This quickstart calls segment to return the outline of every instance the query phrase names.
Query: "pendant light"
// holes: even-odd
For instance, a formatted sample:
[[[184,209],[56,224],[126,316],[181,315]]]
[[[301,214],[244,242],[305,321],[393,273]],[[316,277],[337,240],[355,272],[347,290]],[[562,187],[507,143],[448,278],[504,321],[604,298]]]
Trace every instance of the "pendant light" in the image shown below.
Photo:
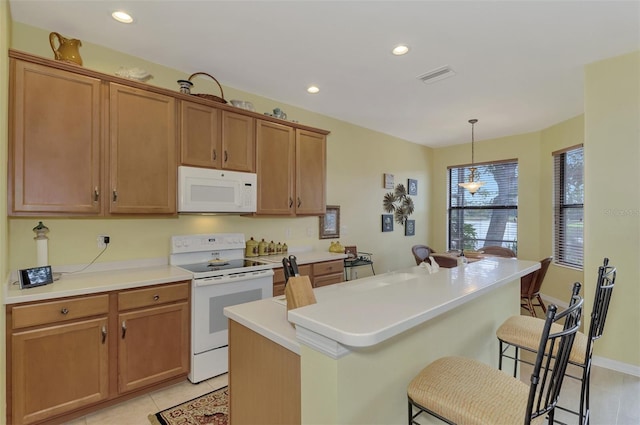
[[[486,183],[484,182],[476,181],[477,175],[476,176],[477,169],[474,165],[474,125],[479,121],[476,119],[471,119],[468,121],[472,126],[472,141],[471,145],[472,153],[472,162],[471,164],[468,182],[457,184],[467,190],[473,195]]]

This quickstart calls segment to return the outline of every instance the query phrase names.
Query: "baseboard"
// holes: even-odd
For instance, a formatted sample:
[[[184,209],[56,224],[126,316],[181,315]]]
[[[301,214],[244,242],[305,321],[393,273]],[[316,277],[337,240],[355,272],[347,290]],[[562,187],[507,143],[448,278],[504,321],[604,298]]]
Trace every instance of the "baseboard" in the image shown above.
[[[592,358],[592,364],[596,366],[612,370],[634,376],[640,377],[640,366],[628,364],[602,357],[593,355]],[[554,304],[563,309],[568,308],[568,303],[542,294],[541,295],[545,304]]]
[[[605,368],[630,375],[640,377],[640,366],[636,366],[598,356],[592,356],[592,364],[596,366]]]

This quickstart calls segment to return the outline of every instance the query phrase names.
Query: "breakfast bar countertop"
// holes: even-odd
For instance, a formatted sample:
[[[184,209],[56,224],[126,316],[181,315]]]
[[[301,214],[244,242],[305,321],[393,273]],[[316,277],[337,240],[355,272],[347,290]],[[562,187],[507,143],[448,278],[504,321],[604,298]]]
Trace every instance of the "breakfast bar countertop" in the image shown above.
[[[421,324],[536,270],[540,267],[538,262],[495,257],[451,269],[441,268],[437,273],[429,274],[426,268],[417,266],[392,272],[314,289],[317,303],[286,312],[283,297],[278,297],[225,308],[225,315],[230,318],[298,354],[300,341],[313,346],[334,346],[328,351],[344,352],[354,348],[372,346]]]

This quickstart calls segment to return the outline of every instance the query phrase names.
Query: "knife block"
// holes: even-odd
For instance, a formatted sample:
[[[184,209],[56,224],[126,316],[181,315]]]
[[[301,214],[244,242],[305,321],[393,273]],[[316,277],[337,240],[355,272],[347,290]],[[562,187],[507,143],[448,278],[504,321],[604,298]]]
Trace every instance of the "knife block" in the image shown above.
[[[286,284],[285,293],[287,305],[287,311],[293,309],[317,303],[315,297],[310,280],[308,276],[293,276],[295,277],[290,277]]]

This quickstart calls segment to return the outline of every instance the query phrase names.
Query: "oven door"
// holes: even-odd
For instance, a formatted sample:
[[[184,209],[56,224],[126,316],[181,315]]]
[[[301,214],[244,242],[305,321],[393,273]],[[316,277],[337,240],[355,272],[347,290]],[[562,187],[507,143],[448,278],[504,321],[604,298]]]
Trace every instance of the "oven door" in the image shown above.
[[[225,307],[272,297],[273,289],[273,270],[265,270],[194,280],[192,320],[192,340],[193,354],[197,354],[228,345],[228,320],[222,312]]]

